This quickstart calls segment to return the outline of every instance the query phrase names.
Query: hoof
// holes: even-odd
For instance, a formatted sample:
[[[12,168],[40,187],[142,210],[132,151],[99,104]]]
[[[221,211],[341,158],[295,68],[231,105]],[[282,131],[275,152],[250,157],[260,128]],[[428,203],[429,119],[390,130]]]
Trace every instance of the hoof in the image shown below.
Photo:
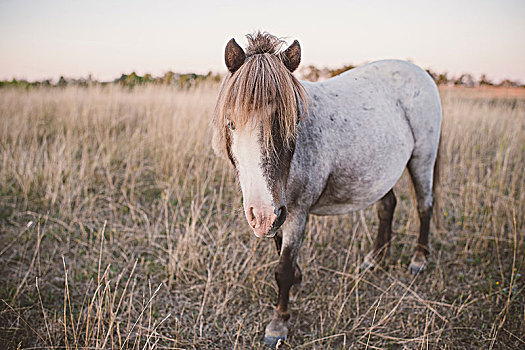
[[[279,349],[279,348],[286,339],[288,337],[284,336],[269,336],[265,335],[264,338],[264,344],[268,347],[274,349]]]
[[[414,275],[415,275],[425,270],[427,265],[427,260],[423,252],[417,251],[412,258],[409,266],[410,272]]]
[[[416,275],[421,272],[425,270],[426,269],[426,265],[420,266],[416,265],[411,263],[409,267],[411,274]]]
[[[264,342],[268,346],[272,348],[278,349],[281,344],[287,339],[288,330],[284,321],[280,318],[274,318],[267,326],[265,331]]]
[[[369,252],[365,257],[363,262],[360,267],[360,272],[363,272],[367,270],[374,270],[377,264],[374,258],[374,252]]]

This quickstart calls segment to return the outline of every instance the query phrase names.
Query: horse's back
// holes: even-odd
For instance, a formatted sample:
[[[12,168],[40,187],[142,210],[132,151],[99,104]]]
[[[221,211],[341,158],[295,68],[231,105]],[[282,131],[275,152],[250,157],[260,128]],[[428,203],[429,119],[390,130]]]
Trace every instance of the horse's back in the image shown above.
[[[399,60],[381,60],[347,71],[333,80],[341,80],[342,86],[345,82],[362,81],[361,86],[365,88],[371,85],[381,85],[387,90],[387,94],[402,108],[413,132],[417,148],[421,142],[427,143],[429,137],[437,143],[439,139],[442,114],[441,103],[437,86],[429,74],[418,66],[410,62]]]

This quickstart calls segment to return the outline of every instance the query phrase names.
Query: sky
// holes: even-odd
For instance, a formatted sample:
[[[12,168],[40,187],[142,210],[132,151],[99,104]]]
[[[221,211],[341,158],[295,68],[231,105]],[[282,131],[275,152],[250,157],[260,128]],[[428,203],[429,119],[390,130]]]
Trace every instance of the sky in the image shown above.
[[[246,43],[245,34],[260,30],[282,37],[289,43],[298,38],[302,48],[302,64],[336,68],[346,64],[359,64],[385,58],[407,59],[423,67],[454,75],[471,72],[476,78],[483,74],[496,81],[507,79],[525,81],[525,0],[475,1],[453,0],[428,1],[376,0],[361,1],[259,0],[206,1],[202,0],[170,1],[104,1],[50,0],[46,1],[0,0],[0,79],[56,79],[62,75],[75,78],[91,76],[107,81],[136,70],[138,74],[160,75],[167,71],[205,73],[209,71],[224,72],[224,46],[233,36],[243,47]]]

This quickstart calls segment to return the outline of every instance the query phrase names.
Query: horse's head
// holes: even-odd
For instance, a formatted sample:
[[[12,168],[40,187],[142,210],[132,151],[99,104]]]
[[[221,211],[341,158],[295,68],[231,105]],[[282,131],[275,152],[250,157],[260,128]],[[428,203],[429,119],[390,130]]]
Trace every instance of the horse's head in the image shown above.
[[[300,46],[297,40],[284,51],[279,51],[283,41],[267,33],[247,36],[249,43],[246,53],[232,38],[227,45],[225,51],[225,60],[229,73],[222,85],[214,116],[214,148],[217,153],[228,157],[236,170],[243,194],[245,216],[257,237],[273,236],[286,219],[287,213],[285,193],[290,166],[295,149],[296,127],[301,106],[306,106],[306,96],[303,88],[292,74],[300,63]]]

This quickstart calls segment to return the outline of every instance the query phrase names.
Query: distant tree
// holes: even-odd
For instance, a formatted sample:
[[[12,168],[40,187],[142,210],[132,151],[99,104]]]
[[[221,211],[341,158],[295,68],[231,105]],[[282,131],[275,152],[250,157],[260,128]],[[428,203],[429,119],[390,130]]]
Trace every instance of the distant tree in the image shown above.
[[[195,82],[197,78],[197,74],[191,73],[187,74],[181,74],[178,80],[178,86],[181,88],[188,88],[194,85]]]
[[[437,82],[438,74],[429,69],[426,69],[426,71],[432,78],[435,82]]]
[[[476,85],[473,76],[470,74],[463,74],[454,81],[454,85],[458,86],[473,87]]]
[[[448,85],[450,81],[448,77],[448,75],[445,71],[445,73],[440,73],[435,80],[437,85]]]
[[[128,76],[127,74],[121,74],[121,76],[113,82],[116,83],[120,84],[118,85],[124,86],[126,82],[126,80]]]
[[[173,82],[175,73],[171,72],[173,71],[169,71],[165,73],[163,77],[163,83],[167,85],[171,85]]]
[[[304,79],[310,81],[318,81],[321,73],[319,69],[313,65],[308,65],[310,66],[307,66],[302,69],[301,70],[300,74],[303,80]]]
[[[138,84],[140,84],[142,80],[140,76],[135,72],[131,72],[133,73],[129,74],[126,80],[126,82],[127,86],[131,87],[131,88]]]
[[[479,81],[479,85],[482,86],[494,86],[494,83],[488,79],[486,75],[484,74],[482,74]]]
[[[356,67],[355,66],[350,64],[351,65],[344,65],[343,67],[335,69],[329,71],[330,77],[333,77],[338,75],[344,72],[352,69]]]
[[[222,78],[223,77],[219,74],[213,74],[210,70],[206,76],[206,80],[213,82],[221,82]]]
[[[65,80],[64,76],[60,76],[59,80],[57,84],[57,86],[62,87],[64,87],[68,85],[68,83],[66,79]]]
[[[152,77],[152,75],[148,73],[143,76],[142,83],[146,84],[148,83],[152,83],[156,80]]]
[[[516,81],[508,80],[510,79],[504,79],[506,80],[502,80],[499,84],[496,85],[499,87],[507,87],[505,88],[512,87],[521,87],[525,86]]]

